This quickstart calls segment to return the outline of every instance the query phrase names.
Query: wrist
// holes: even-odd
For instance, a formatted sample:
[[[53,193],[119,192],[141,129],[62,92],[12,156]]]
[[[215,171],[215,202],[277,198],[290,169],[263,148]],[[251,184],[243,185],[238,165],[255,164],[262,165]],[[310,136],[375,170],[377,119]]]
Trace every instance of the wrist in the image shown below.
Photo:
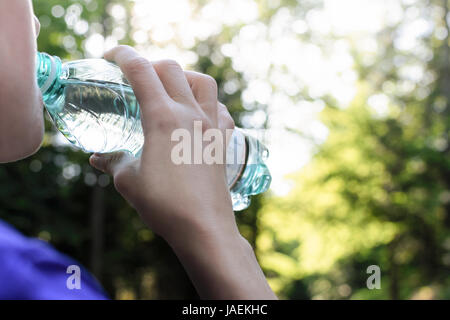
[[[245,244],[250,246],[245,238],[242,237],[236,224],[233,212],[228,213],[232,216],[221,219],[205,219],[198,221],[192,220],[174,224],[170,231],[165,232],[163,237],[177,254],[181,254],[185,252],[190,254],[193,252],[197,253],[202,252],[206,254],[213,250],[222,250]]]
[[[178,205],[168,212],[167,211],[162,215],[153,215],[153,217],[158,216],[164,219],[158,219],[159,224],[154,220],[158,224],[159,234],[172,246],[174,250],[183,250],[188,244],[193,247],[202,246],[208,243],[217,243],[235,241],[241,237],[236,222],[235,215],[232,209],[231,201],[228,196],[223,199],[216,199],[209,201],[203,199],[203,203],[199,204],[192,202],[187,204],[182,201],[183,205]]]
[[[186,222],[185,224],[176,223],[175,225],[184,229],[180,232],[170,232],[171,236],[165,238],[183,265],[201,298],[214,299],[277,299],[268,284],[255,256],[253,249],[247,240],[241,236],[238,230],[233,213],[230,208],[231,212],[226,211],[212,211],[202,217],[201,223]]]
[[[238,232],[229,234],[218,232],[214,234],[207,233],[199,234],[182,242],[177,242],[171,245],[175,253],[184,267],[197,290],[201,298],[212,299],[277,299],[271,290],[257,261],[252,248],[246,239],[241,236]]]

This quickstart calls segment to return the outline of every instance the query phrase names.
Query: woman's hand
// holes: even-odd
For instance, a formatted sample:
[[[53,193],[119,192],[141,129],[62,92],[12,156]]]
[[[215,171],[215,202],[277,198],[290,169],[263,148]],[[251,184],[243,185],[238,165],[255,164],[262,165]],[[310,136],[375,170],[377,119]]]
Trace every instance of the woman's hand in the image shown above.
[[[217,101],[217,86],[215,80],[209,76],[193,72],[184,72],[176,62],[170,60],[151,63],[128,46],[119,46],[105,54],[105,58],[117,63],[130,83],[140,104],[144,141],[141,157],[137,159],[124,152],[109,154],[94,154],[90,159],[91,165],[114,176],[115,187],[139,213],[144,221],[152,230],[166,239],[182,262],[201,296],[211,298],[261,299],[274,297],[248,243],[239,233],[235,220],[225,174],[225,159],[218,164],[175,164],[171,157],[173,148],[178,142],[171,141],[172,133],[178,129],[187,130],[194,138],[194,121],[201,121],[201,130],[219,129],[223,136],[221,147],[224,159],[226,152],[226,129],[234,129],[234,123],[226,108]],[[193,150],[199,146],[194,145]]]
[[[237,231],[225,176],[225,164],[175,164],[171,157],[173,148],[178,142],[171,141],[172,133],[178,129],[187,129],[193,138],[194,121],[201,121],[203,130],[214,128],[220,129],[225,137],[225,130],[234,128],[234,123],[226,108],[217,102],[217,86],[214,78],[198,73],[186,72],[174,61],[169,60],[152,63],[137,54],[135,50],[126,46],[119,46],[105,54],[105,58],[114,61],[119,65],[132,86],[140,105],[145,140],[141,156],[138,160],[124,152],[105,155],[94,154],[91,158],[91,165],[114,176],[114,182],[117,190],[136,208],[150,228],[171,242],[191,231],[200,232],[226,232],[234,235]],[[223,145],[223,154],[225,154],[225,145]]]

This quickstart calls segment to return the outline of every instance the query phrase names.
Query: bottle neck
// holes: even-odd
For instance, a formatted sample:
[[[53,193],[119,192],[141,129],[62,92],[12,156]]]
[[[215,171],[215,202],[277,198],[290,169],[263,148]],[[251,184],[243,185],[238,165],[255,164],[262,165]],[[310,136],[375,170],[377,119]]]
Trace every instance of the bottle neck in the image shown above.
[[[49,55],[45,53],[38,52],[36,56],[36,72],[37,82],[42,94],[45,94],[53,89],[55,82],[61,72],[61,61],[58,57]]]

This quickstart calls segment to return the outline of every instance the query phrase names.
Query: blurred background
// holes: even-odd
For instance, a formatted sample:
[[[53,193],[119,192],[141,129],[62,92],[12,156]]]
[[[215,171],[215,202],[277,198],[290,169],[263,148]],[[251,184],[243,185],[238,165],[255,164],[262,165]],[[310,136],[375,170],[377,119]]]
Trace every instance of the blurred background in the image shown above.
[[[104,51],[118,44],[130,44],[150,59],[173,58],[186,68],[210,74],[219,84],[220,100],[227,105],[239,127],[265,129],[264,139],[271,153],[268,165],[273,175],[271,191],[253,198],[251,208],[236,214],[240,230],[252,245],[272,288],[282,299],[450,299],[450,159],[449,155],[450,91],[449,2],[445,0],[151,0],[123,0],[34,0],[33,5],[42,26],[37,49],[67,60],[102,56]],[[42,150],[28,160],[0,166],[0,216],[26,234],[49,242],[61,251],[76,258],[95,274],[111,297],[117,299],[194,299],[198,297],[182,267],[166,243],[143,225],[137,215],[116,192],[110,178],[88,166],[88,155],[71,148],[49,123]],[[366,288],[367,268],[370,264],[381,267],[381,290],[370,290]]]

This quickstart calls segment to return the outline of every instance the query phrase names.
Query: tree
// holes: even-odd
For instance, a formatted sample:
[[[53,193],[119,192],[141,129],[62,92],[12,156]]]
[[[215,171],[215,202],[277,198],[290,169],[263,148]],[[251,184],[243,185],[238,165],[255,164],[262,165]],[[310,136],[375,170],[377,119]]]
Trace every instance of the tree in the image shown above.
[[[449,85],[449,34],[447,1],[418,1],[403,8],[406,17],[397,25],[387,28],[378,34],[377,43],[380,47],[374,62],[366,63],[363,54],[355,50],[354,55],[360,77],[357,96],[348,108],[339,108],[333,99],[327,99],[327,106],[322,113],[322,120],[330,130],[330,135],[309,164],[292,178],[297,184],[287,198],[268,199],[263,207],[261,217],[261,233],[257,241],[263,266],[270,271],[273,286],[282,296],[291,297],[305,291],[315,298],[449,298],[448,258],[449,220],[449,172],[450,168],[448,140],[450,120],[448,111]],[[431,31],[417,35],[410,49],[406,50],[402,31],[420,18],[431,26]],[[382,277],[382,290],[370,290],[365,286],[367,277],[366,268],[371,265],[380,265]]]

